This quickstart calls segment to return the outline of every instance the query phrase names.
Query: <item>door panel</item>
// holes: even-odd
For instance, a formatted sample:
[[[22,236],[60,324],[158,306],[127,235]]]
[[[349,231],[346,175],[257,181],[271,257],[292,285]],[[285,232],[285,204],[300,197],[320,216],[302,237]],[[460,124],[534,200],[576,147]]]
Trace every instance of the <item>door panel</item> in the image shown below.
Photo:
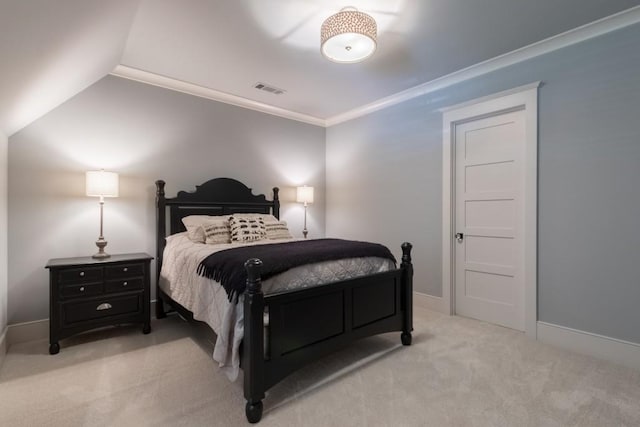
[[[465,226],[468,228],[482,228],[506,230],[513,232],[516,220],[515,215],[516,210],[515,201],[512,199],[503,200],[494,198],[493,200],[467,200],[464,206],[465,210]]]
[[[515,188],[515,183],[513,179],[506,178],[516,178],[516,169],[513,161],[505,161],[505,162],[470,165],[466,165],[465,182],[465,191],[473,193],[473,192],[482,193],[500,191],[513,191]]]
[[[524,115],[521,110],[458,124],[455,129],[456,179],[455,232],[465,234],[462,242],[455,241],[455,306],[457,314],[491,322],[519,330],[524,330],[524,250],[522,236],[524,225],[523,207],[524,193],[524,173],[522,161],[525,140]]]
[[[466,261],[470,263],[475,263],[493,265],[507,267],[512,267],[516,262],[516,251],[514,245],[514,239],[506,238],[466,236]]]
[[[507,160],[513,158],[514,150],[512,130],[512,123],[508,122],[498,124],[486,122],[487,127],[469,128],[466,129],[464,142],[465,148],[465,158],[469,163],[493,161],[503,159]]]
[[[465,294],[469,297],[477,300],[481,300],[485,303],[494,303],[509,306],[513,305],[515,297],[513,277],[469,270],[466,271],[466,287]]]

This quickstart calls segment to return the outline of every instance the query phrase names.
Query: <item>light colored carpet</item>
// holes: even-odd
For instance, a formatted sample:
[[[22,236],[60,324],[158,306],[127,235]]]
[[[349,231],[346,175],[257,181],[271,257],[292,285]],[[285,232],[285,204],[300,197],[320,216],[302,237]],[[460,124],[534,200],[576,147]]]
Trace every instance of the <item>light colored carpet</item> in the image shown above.
[[[617,366],[534,342],[511,330],[463,318],[447,316],[417,308],[415,312],[414,346],[402,348],[398,333],[366,339],[295,373],[268,392],[262,426],[640,426],[640,372]],[[11,346],[0,372],[0,426],[225,426],[246,425],[241,381],[230,384],[210,357],[213,337],[205,328],[194,327],[175,317],[153,322],[153,333],[142,336],[139,327],[122,327],[93,332],[62,341],[60,355],[49,356],[47,342],[41,341]]]

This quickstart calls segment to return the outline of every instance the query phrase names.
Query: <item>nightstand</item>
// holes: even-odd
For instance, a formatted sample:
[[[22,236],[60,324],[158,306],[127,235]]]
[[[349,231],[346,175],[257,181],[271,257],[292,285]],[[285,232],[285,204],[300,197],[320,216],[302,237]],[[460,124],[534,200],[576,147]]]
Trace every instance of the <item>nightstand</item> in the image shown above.
[[[145,253],[113,255],[106,259],[96,259],[89,257],[50,259],[45,268],[50,269],[50,355],[59,353],[59,340],[94,328],[127,323],[143,323],[142,332],[147,335],[150,331],[150,261],[154,258]]]

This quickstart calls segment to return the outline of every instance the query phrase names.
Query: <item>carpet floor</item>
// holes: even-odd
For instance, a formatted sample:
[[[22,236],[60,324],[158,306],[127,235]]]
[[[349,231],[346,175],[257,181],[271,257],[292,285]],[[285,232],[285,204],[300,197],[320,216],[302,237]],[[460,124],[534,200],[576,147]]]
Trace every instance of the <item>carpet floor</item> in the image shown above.
[[[399,333],[368,338],[296,372],[267,392],[261,426],[640,426],[640,372],[555,348],[527,339],[523,334],[493,325],[459,317],[450,317],[416,307],[414,314],[414,341],[411,347],[401,347]],[[152,334],[143,335],[138,327],[129,326],[94,331],[62,341],[60,354],[50,357],[46,340],[12,345],[0,370],[0,426],[246,426],[241,378],[233,383],[228,381],[211,358],[214,336],[206,327],[188,324],[175,315],[166,319],[152,322]]]

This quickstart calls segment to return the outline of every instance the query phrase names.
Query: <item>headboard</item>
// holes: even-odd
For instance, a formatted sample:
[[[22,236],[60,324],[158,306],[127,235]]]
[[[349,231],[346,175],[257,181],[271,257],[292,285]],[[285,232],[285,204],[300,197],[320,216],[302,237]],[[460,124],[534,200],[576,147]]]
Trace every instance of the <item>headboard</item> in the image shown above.
[[[256,213],[271,214],[278,218],[280,205],[277,186],[273,188],[273,201],[268,201],[264,195],[254,195],[251,188],[234,179],[226,178],[216,178],[196,186],[195,192],[179,191],[176,197],[166,199],[164,189],[166,181],[160,180],[156,181],[157,248],[157,278],[159,279],[166,236],[186,230],[181,219],[190,215],[226,215],[236,213]],[[167,224],[170,228],[167,234]],[[169,215],[167,219],[167,210]]]

